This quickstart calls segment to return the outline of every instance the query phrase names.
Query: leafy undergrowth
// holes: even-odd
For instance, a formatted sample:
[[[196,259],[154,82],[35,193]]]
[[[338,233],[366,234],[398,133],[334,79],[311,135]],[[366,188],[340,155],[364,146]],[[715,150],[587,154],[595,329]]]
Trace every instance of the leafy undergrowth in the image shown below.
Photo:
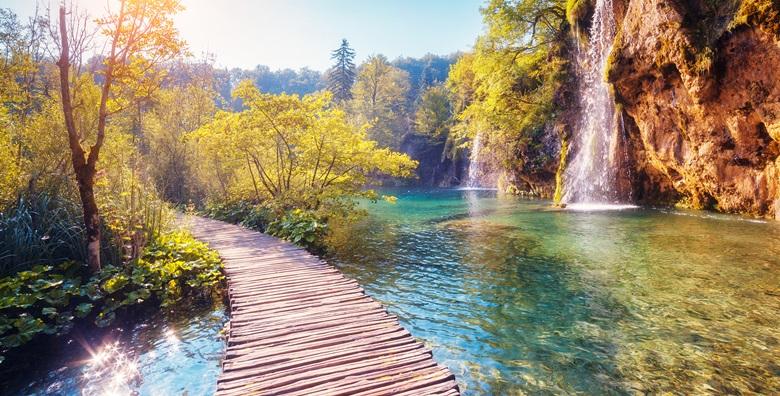
[[[255,204],[247,201],[238,201],[227,203],[211,203],[200,213],[208,217],[236,224],[287,240],[303,247],[313,252],[319,252],[323,250],[325,237],[328,231],[327,219],[314,211],[301,209],[292,209],[284,211],[272,209],[259,204]]]
[[[107,266],[93,277],[84,276],[84,266],[74,261],[67,261],[59,265],[39,265],[10,277],[0,279],[0,353],[5,354],[10,350],[21,346],[41,335],[62,335],[68,333],[78,321],[90,322],[99,327],[109,326],[116,318],[117,314],[148,306],[167,307],[190,300],[212,298],[219,295],[223,281],[222,264],[217,253],[195,239],[188,232],[176,231],[160,236],[145,248],[141,257],[121,267]]]
[[[316,216],[314,213],[300,209],[293,209],[280,218],[269,223],[267,230],[269,234],[292,242],[316,251],[321,250],[323,241],[328,230],[327,223]]]

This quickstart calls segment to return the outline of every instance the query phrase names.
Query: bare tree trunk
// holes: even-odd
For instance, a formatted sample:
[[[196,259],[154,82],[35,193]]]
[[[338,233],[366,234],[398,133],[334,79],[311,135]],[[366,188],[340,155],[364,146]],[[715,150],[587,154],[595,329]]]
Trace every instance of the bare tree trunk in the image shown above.
[[[60,73],[60,81],[61,99],[67,132],[73,167],[81,199],[87,240],[87,265],[93,273],[101,269],[100,254],[100,242],[101,238],[99,214],[94,194],[94,187],[96,170],[95,165],[96,161],[88,161],[85,157],[85,153],[80,143],[79,135],[76,129],[73,113],[73,106],[71,101],[69,76],[70,58],[65,6],[61,6],[59,12],[61,47],[60,58],[57,63]]]
[[[100,270],[101,266],[100,252],[101,248],[101,240],[100,219],[94,193],[95,173],[94,166],[86,165],[80,172],[76,171],[80,197],[82,204],[83,213],[87,239],[87,263],[90,271],[94,273]]]
[[[252,165],[251,164],[248,155],[246,158],[248,169],[250,173],[257,201],[260,202],[260,196],[258,187],[257,182],[252,169]]]

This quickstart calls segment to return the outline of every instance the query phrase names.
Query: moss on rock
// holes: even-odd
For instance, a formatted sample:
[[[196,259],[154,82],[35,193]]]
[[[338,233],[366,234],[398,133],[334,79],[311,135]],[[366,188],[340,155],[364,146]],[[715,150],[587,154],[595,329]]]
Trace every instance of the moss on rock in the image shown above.
[[[743,26],[752,27],[758,27],[780,39],[780,0],[743,0],[729,26],[730,31]]]
[[[569,148],[569,137],[567,133],[564,132],[560,133],[561,145],[559,160],[559,164],[555,176],[555,190],[553,199],[555,205],[560,205],[562,200],[564,187],[564,173],[567,167]]]

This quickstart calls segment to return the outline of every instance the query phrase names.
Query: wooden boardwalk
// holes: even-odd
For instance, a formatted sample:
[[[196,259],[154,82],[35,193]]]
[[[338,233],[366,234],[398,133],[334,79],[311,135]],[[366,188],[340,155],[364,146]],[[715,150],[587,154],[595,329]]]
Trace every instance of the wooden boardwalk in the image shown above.
[[[227,277],[231,312],[227,349],[217,387],[217,395],[456,395],[459,391],[453,374],[433,360],[431,352],[399,325],[396,317],[387,313],[382,305],[366,295],[355,281],[344,277],[338,270],[300,248],[276,238],[223,222],[196,217],[185,217],[183,221],[197,238],[207,243],[222,256]]]

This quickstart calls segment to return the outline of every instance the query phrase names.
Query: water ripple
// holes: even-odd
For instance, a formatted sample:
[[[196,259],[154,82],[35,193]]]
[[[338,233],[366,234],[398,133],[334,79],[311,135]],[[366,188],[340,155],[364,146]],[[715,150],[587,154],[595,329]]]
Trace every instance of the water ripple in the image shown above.
[[[371,215],[363,222],[334,231],[332,261],[399,316],[404,325],[433,349],[437,360],[449,366],[458,377],[466,394],[543,394],[724,393],[780,393],[780,336],[780,225],[730,220],[739,218],[724,216],[691,216],[646,209],[600,212],[550,211],[544,202],[501,198],[486,191],[411,191],[397,192],[398,204],[379,203],[367,207]]]

